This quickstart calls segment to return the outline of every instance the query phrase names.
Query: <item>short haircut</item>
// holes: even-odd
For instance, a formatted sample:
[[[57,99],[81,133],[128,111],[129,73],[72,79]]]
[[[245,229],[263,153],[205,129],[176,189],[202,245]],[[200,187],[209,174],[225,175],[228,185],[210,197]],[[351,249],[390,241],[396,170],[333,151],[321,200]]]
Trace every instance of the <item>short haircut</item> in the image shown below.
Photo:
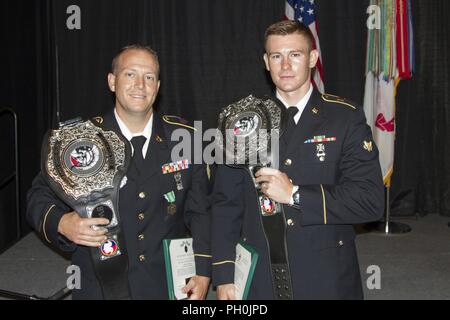
[[[151,55],[155,60],[157,67],[157,75],[159,75],[159,61],[157,52],[150,47],[145,45],[137,44],[131,44],[133,45],[128,45],[122,48],[117,52],[112,61],[111,67],[111,71],[114,75],[117,70],[118,61],[121,55],[127,51],[131,50],[135,50],[144,51]]]
[[[314,37],[310,29],[302,23],[296,21],[286,20],[282,20],[284,21],[277,22],[271,25],[266,29],[265,36],[265,42],[264,44],[266,48],[268,37],[272,35],[279,35],[283,36],[293,34],[300,34],[304,36],[308,42],[309,50],[310,51],[314,49]]]

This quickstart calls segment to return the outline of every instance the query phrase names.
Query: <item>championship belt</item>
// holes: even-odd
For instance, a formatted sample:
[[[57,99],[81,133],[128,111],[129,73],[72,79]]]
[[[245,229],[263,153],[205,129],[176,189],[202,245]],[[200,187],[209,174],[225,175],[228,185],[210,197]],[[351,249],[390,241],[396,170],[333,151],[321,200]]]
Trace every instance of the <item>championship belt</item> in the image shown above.
[[[130,162],[131,154],[131,149],[129,144],[123,136],[113,131],[106,131],[89,120],[82,122],[80,118],[59,124],[59,130],[50,130],[44,140],[42,151],[42,171],[50,187],[57,195],[83,218],[106,218],[111,222],[105,226],[108,230],[106,234],[107,240],[102,243],[100,247],[89,247],[94,268],[102,288],[104,299],[130,299],[127,274],[128,268],[128,259],[124,241],[120,226],[120,220],[118,208],[118,195],[120,183],[125,175]]]
[[[279,154],[278,145],[280,132],[284,130],[287,123],[288,114],[283,106],[279,106],[277,102],[268,97],[260,99],[251,95],[224,108],[219,115],[218,128],[219,128],[218,143],[227,166],[245,168],[254,182],[260,215],[269,251],[274,298],[278,300],[291,300],[293,296],[288,258],[286,235],[286,220],[282,205],[265,196],[262,192],[259,184],[255,182],[255,174],[261,167],[278,167],[278,158]]]

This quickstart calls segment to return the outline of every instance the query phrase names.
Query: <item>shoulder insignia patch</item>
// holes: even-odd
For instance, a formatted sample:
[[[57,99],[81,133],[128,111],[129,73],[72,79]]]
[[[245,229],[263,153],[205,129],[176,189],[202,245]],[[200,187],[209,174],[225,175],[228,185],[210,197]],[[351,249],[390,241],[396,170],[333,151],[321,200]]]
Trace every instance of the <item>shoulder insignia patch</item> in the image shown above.
[[[324,94],[321,96],[324,101],[328,102],[337,103],[348,106],[349,107],[355,110],[356,110],[356,107],[352,105],[345,99],[338,96],[328,94]]]
[[[193,127],[186,124],[189,123],[184,119],[178,116],[165,115],[163,116],[162,117],[163,121],[169,124],[175,125],[191,129],[195,131],[197,130]]]
[[[103,118],[100,116],[96,117],[94,117],[93,120],[95,120],[97,123],[102,124],[103,122]]]

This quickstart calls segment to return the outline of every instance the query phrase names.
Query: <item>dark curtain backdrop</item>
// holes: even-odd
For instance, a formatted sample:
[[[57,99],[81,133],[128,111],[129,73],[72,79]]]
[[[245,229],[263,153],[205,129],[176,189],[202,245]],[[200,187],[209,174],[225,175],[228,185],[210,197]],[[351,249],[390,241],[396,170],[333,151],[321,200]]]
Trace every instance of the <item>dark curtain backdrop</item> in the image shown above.
[[[450,65],[449,61],[450,35],[450,20],[447,16],[450,12],[450,2],[443,0],[414,0],[413,7],[415,40],[416,74],[412,81],[402,81],[398,87],[397,110],[397,134],[392,194],[392,211],[399,215],[409,215],[416,212],[422,215],[433,213],[450,216],[450,101],[449,97],[450,87]]]
[[[77,116],[88,117],[100,115],[113,107],[113,99],[108,90],[106,79],[112,57],[121,46],[136,42],[149,44],[159,53],[161,66],[161,87],[157,107],[163,113],[180,115],[190,120],[203,120],[204,128],[214,127],[219,109],[250,93],[261,95],[273,90],[262,60],[264,30],[269,24],[282,18],[284,14],[284,0],[131,0],[127,1],[111,0],[42,0],[36,1],[9,0],[0,2],[0,15],[2,47],[1,106],[11,106],[19,115],[21,131],[22,212],[25,207],[25,195],[34,175],[38,172],[41,140],[46,130],[57,123],[57,93],[56,69],[59,68],[60,120],[66,120]],[[393,212],[398,215],[437,213],[450,216],[448,124],[449,124],[448,69],[449,3],[445,0],[413,0],[417,73],[413,80],[401,82],[398,93],[396,161],[391,195]],[[318,26],[325,71],[325,84],[327,92],[344,96],[359,103],[363,100],[365,57],[367,32],[366,27],[368,0],[317,0]],[[0,248],[14,238],[11,197],[12,185],[0,192]],[[68,30],[66,26],[67,8],[71,5],[78,5],[81,10],[81,30]],[[0,179],[12,169],[13,157],[8,150],[6,157],[0,157]],[[2,150],[6,150],[11,136],[0,121]],[[22,228],[25,233],[28,229],[23,220]],[[59,65],[55,63],[58,50]]]
[[[23,0],[13,1],[0,1],[0,21],[1,59],[0,65],[2,72],[0,78],[0,108],[10,107],[17,113],[19,122],[20,159],[21,191],[21,206],[22,216],[21,223],[22,235],[26,233],[29,229],[23,217],[25,209],[25,194],[38,170],[40,165],[40,147],[43,134],[50,126],[53,116],[53,60],[51,56],[52,37],[49,26],[49,5],[44,1],[27,1]],[[17,239],[15,212],[15,186],[12,179],[6,187],[0,190],[0,252]],[[14,171],[14,157],[13,132],[11,118],[5,116],[0,119],[0,181]]]
[[[131,0],[126,2],[114,0],[88,1],[59,0],[54,2],[56,37],[60,55],[61,93],[61,115],[65,120],[79,115],[86,116],[96,115],[112,108],[112,99],[106,84],[106,75],[110,68],[110,62],[116,51],[124,45],[137,42],[149,44],[159,53],[161,68],[161,85],[158,107],[163,113],[180,114],[191,120],[202,119],[208,127],[214,127],[218,109],[228,103],[252,92],[262,94],[270,90],[262,62],[262,32],[267,25],[283,16],[283,1],[246,1],[238,0],[218,1],[202,0],[178,1],[174,0],[156,1]],[[82,28],[79,32],[66,29],[66,8],[72,4],[77,4],[82,10]]]

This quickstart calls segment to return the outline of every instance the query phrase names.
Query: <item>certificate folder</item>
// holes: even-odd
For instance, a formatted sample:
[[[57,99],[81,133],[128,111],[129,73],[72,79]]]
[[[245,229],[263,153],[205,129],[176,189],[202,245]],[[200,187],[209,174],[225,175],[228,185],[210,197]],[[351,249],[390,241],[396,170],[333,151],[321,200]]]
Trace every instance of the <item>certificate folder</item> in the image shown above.
[[[237,300],[246,300],[249,292],[255,269],[258,258],[258,253],[254,249],[254,248],[247,244],[241,241],[236,245],[235,275],[234,276],[235,292],[235,296]]]
[[[169,297],[170,300],[179,300],[188,298],[187,294],[183,293],[181,290],[196,273],[194,253],[192,245],[193,241],[192,238],[184,238],[180,239],[163,239],[163,248],[164,254]]]

